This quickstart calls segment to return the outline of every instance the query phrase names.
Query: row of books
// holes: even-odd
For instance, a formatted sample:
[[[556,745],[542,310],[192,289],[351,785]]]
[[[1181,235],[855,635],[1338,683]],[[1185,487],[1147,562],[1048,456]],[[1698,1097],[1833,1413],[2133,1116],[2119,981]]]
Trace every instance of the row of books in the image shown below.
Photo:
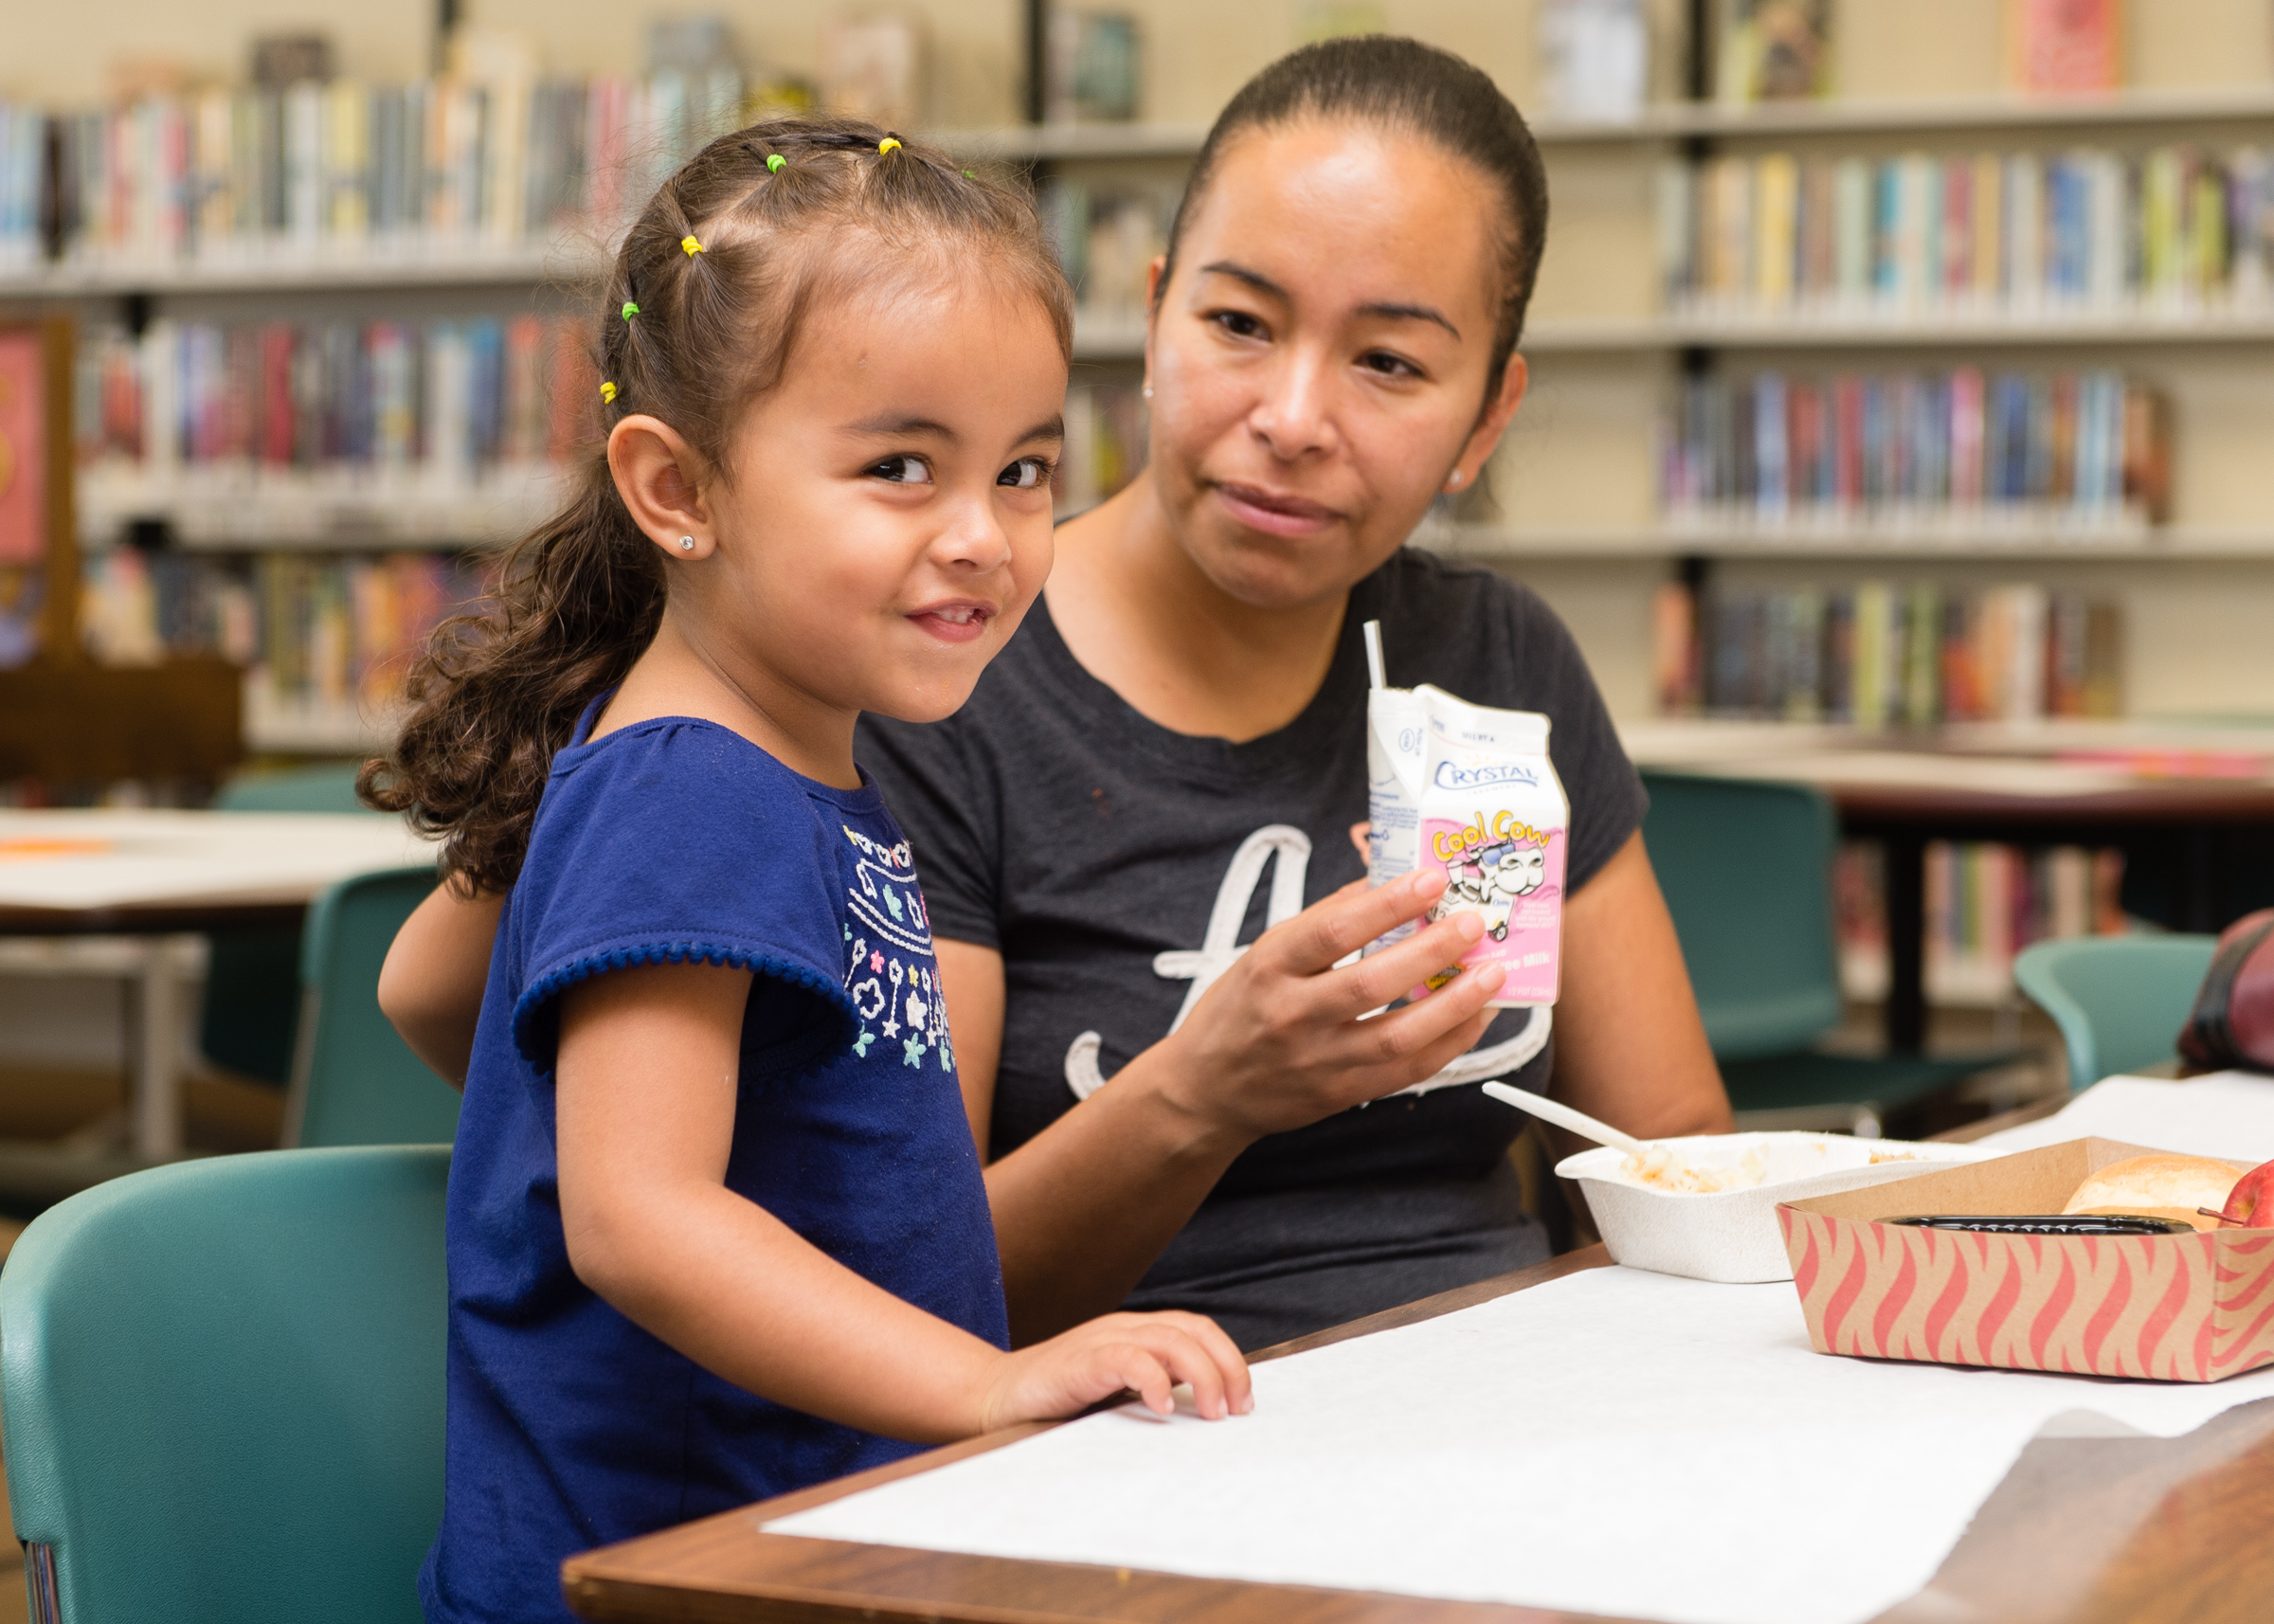
[[[1967,590],[1868,581],[1851,586],[1713,590],[1701,596],[1681,584],[1664,584],[1653,600],[1653,664],[1658,708],[1669,715],[1706,714],[1846,723],[1868,729],[1971,721],[2115,716],[2121,713],[2121,614],[2114,600],[2024,583]]]
[[[244,561],[122,548],[87,556],[80,605],[81,634],[93,657],[106,664],[150,664],[171,655],[217,654],[247,668],[252,689],[285,706],[302,699],[379,716],[398,702],[411,662],[440,621],[478,598],[489,586],[492,565],[432,552],[344,558],[276,553]]]
[[[1078,384],[1069,389],[1065,413],[1066,438],[1054,482],[1055,506],[1061,515],[1078,514],[1115,495],[1144,465],[1146,454],[1146,411],[1139,389],[1135,385]]]
[[[294,470],[424,468],[444,482],[469,480],[495,464],[529,464],[562,459],[596,430],[598,387],[580,321],[526,316],[511,319],[235,323],[153,321],[136,338],[115,327],[90,332],[78,350],[76,448],[81,465],[132,461],[157,475],[183,465],[226,465],[280,475]]]
[[[1960,514],[1976,524],[2026,521],[2054,530],[2131,529],[2169,517],[2173,430],[2167,396],[2110,370],[2025,375],[1960,368],[1946,373],[1793,375],[1772,370],[1739,379],[1709,375],[1686,380],[1660,426],[1661,497],[1672,522],[1921,525],[1940,514]]]
[[[1167,229],[1176,196],[1146,192],[1099,193],[1078,180],[1059,176],[1045,181],[1038,196],[1038,208],[1066,273],[1084,310],[1117,318],[1128,318],[1143,312],[1147,268],[1165,249]]]
[[[1656,201],[1659,272],[1668,308],[1703,316],[1816,313],[1834,316],[2141,311],[2175,314],[2226,306],[2261,310],[2274,305],[2274,148],[2244,147],[2223,153],[2175,144],[2134,155],[2104,150],[1834,157],[1777,153],[1724,155],[1661,168]]]
[[[514,65],[488,78],[449,77],[383,87],[349,81],[152,95],[111,109],[54,113],[22,102],[0,102],[0,263],[23,268],[51,256],[80,266],[358,262],[372,255],[460,256],[541,244],[562,234],[585,234],[595,250],[694,149],[755,113],[734,70],[550,81]]]
[[[1937,841],[1927,847],[1925,869],[1925,983],[1930,999],[1949,1002],[1997,1002],[2012,997],[2012,963],[2018,951],[2038,941],[2122,932],[2130,928],[2120,902],[2123,867],[2121,852],[2067,846],[2026,848],[1998,843]],[[1851,997],[1883,998],[1887,979],[1883,853],[1875,843],[1844,843],[1835,863],[1834,896],[1844,981]]]

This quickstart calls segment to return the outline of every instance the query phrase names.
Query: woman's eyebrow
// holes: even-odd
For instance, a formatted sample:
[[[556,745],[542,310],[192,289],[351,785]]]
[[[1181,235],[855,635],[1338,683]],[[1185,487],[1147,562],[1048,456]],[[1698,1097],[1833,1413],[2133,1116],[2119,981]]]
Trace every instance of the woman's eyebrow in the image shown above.
[[[1440,311],[1425,305],[1392,302],[1372,302],[1360,306],[1358,315],[1390,319],[1428,321],[1441,326],[1458,341],[1461,336],[1459,330]]]
[[[1200,267],[1201,274],[1217,274],[1230,277],[1249,286],[1256,291],[1284,301],[1290,299],[1286,290],[1261,274],[1229,261],[1218,261]]]
[[[1461,335],[1456,326],[1437,309],[1422,304],[1389,301],[1375,301],[1360,306],[1357,314],[1363,316],[1402,320],[1422,320],[1441,326],[1458,341]],[[1261,274],[1229,261],[1218,261],[1200,267],[1201,274],[1218,274],[1230,277],[1270,297],[1288,302],[1292,302],[1286,290]]]

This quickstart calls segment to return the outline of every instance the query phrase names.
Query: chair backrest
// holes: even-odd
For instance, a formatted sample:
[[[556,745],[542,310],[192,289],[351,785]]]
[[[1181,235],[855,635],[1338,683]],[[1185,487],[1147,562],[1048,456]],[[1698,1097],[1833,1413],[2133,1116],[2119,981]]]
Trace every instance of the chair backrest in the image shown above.
[[[302,934],[297,927],[232,929],[210,934],[199,1046],[208,1057],[233,1072],[283,1089],[289,1082],[299,998],[297,975]],[[295,769],[242,772],[224,785],[212,802],[216,811],[366,813],[354,793],[355,764]]]
[[[1647,849],[1673,921],[1716,1059],[1742,1059],[1800,1050],[1839,1022],[1843,1009],[1831,896],[1837,823],[1827,797],[1808,786],[1651,770],[1642,776],[1651,803],[1644,827]]]
[[[461,1096],[417,1059],[395,1032],[375,1001],[380,969],[395,933],[437,882],[431,866],[370,873],[339,882],[321,894],[310,909],[303,932],[300,975],[302,1003],[286,1116],[285,1144],[313,1146],[448,1142],[455,1133]]]
[[[266,812],[370,813],[373,816],[389,816],[366,808],[355,795],[354,785],[361,763],[347,763],[280,770],[255,770],[236,774],[217,791],[212,804],[215,810],[241,812]]]
[[[2014,959],[2014,981],[2057,1024],[2066,1048],[2071,1090],[2083,1089],[2105,1076],[2170,1059],[2176,1054],[2176,1040],[2211,961],[2217,938],[2208,934],[2142,934],[2076,938],[2033,944]]]
[[[40,1215],[18,1240],[0,1277],[0,1400],[10,1510],[26,1552],[34,1614],[65,1624],[133,1624],[154,1619],[257,1624],[416,1624],[415,1575],[438,1525],[442,1501],[446,1303],[443,1242],[447,1146],[260,1152],[188,1162],[130,1174],[77,1195]]]

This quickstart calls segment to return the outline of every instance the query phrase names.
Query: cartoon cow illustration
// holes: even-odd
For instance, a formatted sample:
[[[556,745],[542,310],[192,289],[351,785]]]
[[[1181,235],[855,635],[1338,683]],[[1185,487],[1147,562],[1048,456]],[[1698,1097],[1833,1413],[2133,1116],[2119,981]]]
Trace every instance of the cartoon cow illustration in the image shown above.
[[[1510,906],[1518,899],[1539,893],[1545,883],[1545,849],[1528,842],[1501,841],[1479,849],[1447,869],[1448,888],[1430,909],[1429,917],[1434,923],[1463,908],[1478,910],[1489,917],[1488,932],[1495,942],[1505,942],[1508,933]]]

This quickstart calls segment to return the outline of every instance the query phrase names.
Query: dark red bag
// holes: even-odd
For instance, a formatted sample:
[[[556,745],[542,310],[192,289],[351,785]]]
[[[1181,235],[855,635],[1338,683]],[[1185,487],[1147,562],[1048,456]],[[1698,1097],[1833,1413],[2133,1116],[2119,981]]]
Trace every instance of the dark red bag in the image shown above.
[[[2193,1070],[2215,1070],[2240,1066],[2274,1072],[2274,908],[2249,913],[2229,926],[2220,936],[2211,965],[2178,1042],[2179,1053]]]

